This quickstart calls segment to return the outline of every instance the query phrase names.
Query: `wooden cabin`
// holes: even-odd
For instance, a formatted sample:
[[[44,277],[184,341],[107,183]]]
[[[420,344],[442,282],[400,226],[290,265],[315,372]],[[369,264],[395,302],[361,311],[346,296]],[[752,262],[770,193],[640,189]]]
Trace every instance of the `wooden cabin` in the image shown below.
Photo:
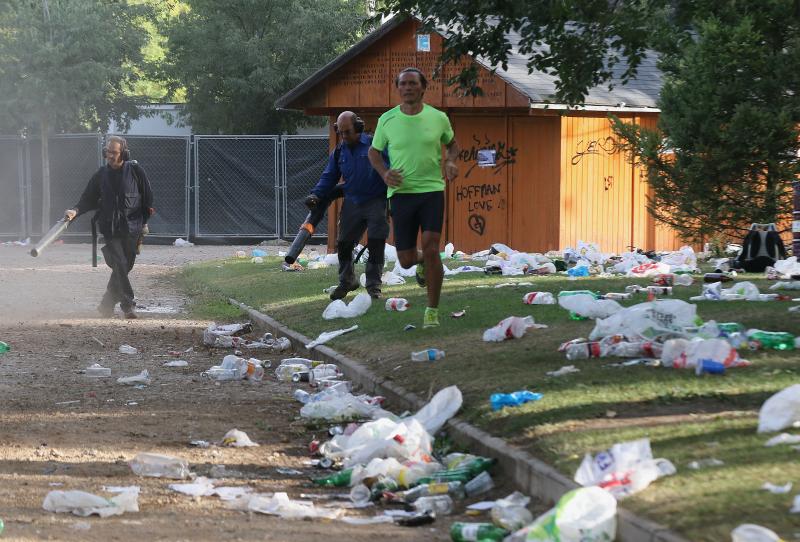
[[[519,251],[542,252],[573,246],[580,240],[598,243],[603,251],[622,252],[632,245],[644,249],[673,250],[682,244],[673,231],[656,224],[645,208],[648,186],[642,174],[621,151],[611,127],[608,114],[654,128],[658,116],[657,99],[662,80],[653,58],[645,58],[636,80],[607,89],[607,85],[591,89],[583,105],[573,109],[555,102],[554,77],[539,73],[528,74],[524,57],[512,52],[507,70],[498,69],[495,75],[480,59],[473,59],[479,66],[483,97],[462,97],[441,83],[461,68],[447,67],[444,77],[434,81],[431,77],[441,51],[442,37],[438,34],[419,34],[417,20],[396,18],[389,21],[278,100],[278,107],[301,110],[310,115],[329,115],[332,125],[341,110],[353,110],[365,120],[368,132],[374,130],[379,115],[401,102],[394,86],[395,74],[411,65],[424,71],[430,80],[424,101],[448,113],[460,148],[458,178],[446,187],[447,207],[443,240],[468,253],[502,242]],[[329,247],[334,250],[338,206],[329,213]],[[331,149],[336,145],[336,133],[330,132]]]

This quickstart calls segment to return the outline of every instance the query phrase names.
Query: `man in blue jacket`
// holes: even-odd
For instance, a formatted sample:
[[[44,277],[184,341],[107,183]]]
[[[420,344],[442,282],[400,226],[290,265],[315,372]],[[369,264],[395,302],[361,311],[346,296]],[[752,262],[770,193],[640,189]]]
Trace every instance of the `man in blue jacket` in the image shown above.
[[[364,123],[353,111],[345,111],[339,115],[334,127],[341,142],[330,156],[326,167],[319,181],[306,199],[306,205],[313,209],[343,177],[344,202],[339,215],[337,245],[339,265],[339,284],[330,295],[331,300],[343,299],[349,292],[358,288],[359,284],[355,276],[352,257],[355,245],[366,230],[368,237],[367,246],[369,254],[366,266],[366,289],[372,298],[377,299],[381,297],[382,274],[385,242],[389,232],[386,203],[386,184],[369,162],[368,153],[373,137],[364,133]]]

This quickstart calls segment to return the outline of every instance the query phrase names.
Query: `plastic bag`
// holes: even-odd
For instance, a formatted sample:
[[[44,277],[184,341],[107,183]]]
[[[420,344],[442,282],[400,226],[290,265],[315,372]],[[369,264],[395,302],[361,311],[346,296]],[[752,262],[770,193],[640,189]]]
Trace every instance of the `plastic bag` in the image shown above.
[[[595,319],[606,318],[624,309],[618,302],[608,299],[597,299],[593,296],[588,294],[575,294],[577,295],[559,296],[558,301],[560,306],[581,316]]]
[[[515,531],[529,524],[533,521],[533,517],[531,513],[527,508],[530,498],[516,491],[505,498],[497,500],[491,510],[491,517],[494,524],[509,531]]]
[[[545,328],[548,326],[541,324],[536,324],[532,316],[521,317],[511,316],[503,320],[493,327],[485,331],[483,335],[483,341],[488,342],[500,342],[507,339],[514,338],[520,338],[525,335],[527,328]]]
[[[628,307],[607,318],[598,320],[589,338],[595,340],[611,335],[623,335],[631,340],[638,338],[651,340],[661,335],[683,336],[685,327],[694,326],[697,322],[697,306],[681,300],[669,299],[663,299],[650,302],[642,303]]]
[[[148,370],[144,369],[137,375],[126,377],[121,377],[117,379],[117,383],[129,385],[133,385],[142,384],[149,385],[151,381]]]
[[[662,364],[667,367],[695,369],[701,360],[707,360],[722,364],[726,368],[748,364],[740,359],[738,352],[730,343],[723,339],[703,339],[690,341],[683,339],[672,339],[665,342],[661,357]]]
[[[683,246],[677,251],[671,252],[661,257],[661,263],[669,265],[672,271],[693,271],[696,269],[697,259],[696,255],[691,247],[687,246]]]
[[[796,384],[786,388],[767,399],[762,406],[759,413],[758,433],[779,431],[796,423],[800,422],[800,384]]]
[[[463,400],[462,395],[458,387],[454,385],[442,389],[433,396],[430,401],[411,417],[418,421],[429,433],[434,434],[438,432],[450,418],[454,416],[461,407]]]
[[[659,274],[663,274],[670,273],[671,269],[669,265],[659,262],[652,262],[639,265],[628,270],[626,274],[629,277],[634,277],[638,278],[645,277],[650,277]]]
[[[138,486],[131,486],[110,499],[82,491],[50,491],[46,496],[43,503],[43,508],[48,511],[58,513],[71,513],[78,516],[85,517],[95,514],[103,518],[122,514],[126,512],[138,512],[138,498],[139,490]]]
[[[148,453],[139,453],[128,463],[135,475],[153,477],[162,477],[176,479],[186,479],[190,474],[188,461],[184,459],[160,454]]]
[[[575,481],[583,486],[597,486],[606,490],[616,498],[621,499],[631,495],[644,489],[652,482],[662,476],[675,474],[676,470],[673,464],[665,459],[653,459],[649,438],[614,444],[609,450],[597,453],[594,457],[590,454],[586,454],[574,477]]]
[[[232,429],[225,434],[221,442],[222,446],[239,447],[256,447],[260,445],[252,441],[246,433],[237,429]]]
[[[348,305],[343,300],[339,299],[332,302],[327,306],[322,315],[324,319],[329,320],[337,318],[352,318],[360,316],[366,313],[371,306],[372,300],[369,294],[362,292],[357,295]]]
[[[564,542],[609,541],[616,539],[616,521],[617,503],[609,493],[596,487],[574,489],[561,497],[555,507],[536,519],[534,523],[514,533],[505,539],[505,542]]]
[[[171,490],[194,497],[206,496],[210,496],[216,493],[213,483],[213,481],[205,477],[197,477],[192,483],[184,484],[169,484],[168,486]]]
[[[741,524],[731,532],[732,542],[783,542],[779,536],[771,530],[761,526],[753,524]]]

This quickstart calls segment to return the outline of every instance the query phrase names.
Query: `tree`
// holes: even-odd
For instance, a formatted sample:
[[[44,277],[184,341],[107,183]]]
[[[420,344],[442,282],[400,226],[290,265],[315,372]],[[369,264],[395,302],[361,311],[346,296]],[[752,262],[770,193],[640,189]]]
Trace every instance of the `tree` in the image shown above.
[[[660,96],[661,113],[658,133],[615,120],[615,129],[627,142],[628,150],[643,162],[653,194],[647,204],[654,217],[674,228],[686,238],[697,240],[717,235],[741,240],[743,230],[752,222],[786,222],[791,214],[791,183],[800,173],[798,146],[800,114],[800,21],[790,0],[767,0],[754,4],[743,0],[726,2],[713,11],[704,13],[695,21],[696,37],[679,53],[666,56],[662,65],[666,80]]]
[[[137,78],[134,69],[142,60],[141,51],[145,37],[139,26],[140,21],[151,13],[146,6],[131,6],[124,0],[5,0],[0,7],[0,109],[5,110],[3,132],[38,133],[42,141],[43,189],[43,229],[48,229],[50,217],[48,135],[56,131],[106,128],[111,118],[125,127],[138,114],[136,106],[141,101],[129,93]]]
[[[185,114],[195,131],[214,133],[266,133],[293,132],[298,124],[308,121],[301,114],[274,110],[275,100],[296,86],[331,59],[357,41],[366,15],[363,0],[229,0],[225,2],[214,0],[186,0],[189,9],[178,17],[167,20],[162,32],[167,38],[168,49],[162,73],[174,89],[184,87],[186,92]]]

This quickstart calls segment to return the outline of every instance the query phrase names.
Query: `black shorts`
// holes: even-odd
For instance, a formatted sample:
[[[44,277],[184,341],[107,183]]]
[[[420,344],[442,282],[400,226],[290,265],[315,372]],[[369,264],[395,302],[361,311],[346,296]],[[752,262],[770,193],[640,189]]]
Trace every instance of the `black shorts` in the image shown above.
[[[399,251],[416,248],[419,231],[441,233],[443,223],[445,199],[443,191],[411,194],[395,194],[389,199],[393,226],[395,247]]]

